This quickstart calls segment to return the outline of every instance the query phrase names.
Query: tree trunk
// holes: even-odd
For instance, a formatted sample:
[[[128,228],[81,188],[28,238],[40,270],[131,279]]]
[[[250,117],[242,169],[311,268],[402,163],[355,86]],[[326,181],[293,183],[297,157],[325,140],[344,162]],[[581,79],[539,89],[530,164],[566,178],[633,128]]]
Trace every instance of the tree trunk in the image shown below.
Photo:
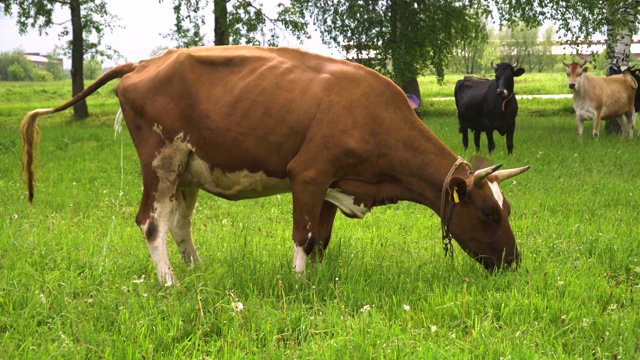
[[[630,50],[633,36],[632,29],[626,26],[622,26],[613,19],[612,16],[622,15],[631,24],[635,24],[635,15],[633,10],[629,6],[625,6],[621,9],[608,9],[607,44],[606,52],[607,60],[607,76],[611,75],[609,70],[612,65],[619,66],[628,66],[629,59],[631,51]],[[607,121],[605,127],[606,133],[621,133],[621,128],[617,121]]]
[[[72,95],[74,96],[81,92],[84,88],[83,70],[84,50],[83,32],[80,0],[71,0],[69,4],[71,13],[72,33],[71,65]],[[78,119],[84,119],[89,116],[87,104],[85,100],[83,100],[73,106],[74,116]]]
[[[413,77],[402,84],[400,84],[400,86],[405,93],[414,95],[419,99],[421,100],[421,95],[419,85],[417,79],[417,77]]]
[[[225,45],[229,45],[228,19],[227,4],[227,0],[214,0],[214,30],[215,44],[216,46]]]

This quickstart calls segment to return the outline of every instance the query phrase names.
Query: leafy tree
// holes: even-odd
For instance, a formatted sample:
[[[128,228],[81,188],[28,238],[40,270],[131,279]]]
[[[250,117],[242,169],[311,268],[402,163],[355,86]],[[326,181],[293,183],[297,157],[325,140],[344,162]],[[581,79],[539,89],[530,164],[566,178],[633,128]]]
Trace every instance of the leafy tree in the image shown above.
[[[456,70],[465,74],[476,74],[486,67],[484,56],[488,48],[490,34],[486,20],[479,18],[474,30],[470,32],[467,37],[462,39],[456,47],[452,61],[452,67]]]
[[[0,80],[7,81],[7,80],[18,81],[26,80],[30,77],[31,71],[36,67],[25,57],[25,53],[21,50],[15,50],[11,52],[4,52],[0,53]],[[10,72],[9,68],[13,68]]]
[[[92,80],[97,78],[101,75],[102,71],[102,62],[95,57],[84,61],[83,67],[84,71],[84,78]]]
[[[343,48],[349,58],[373,68],[390,77],[400,85],[406,92],[420,96],[417,76],[428,70],[433,70],[440,81],[444,79],[444,73],[457,46],[477,30],[479,25],[489,12],[489,7],[475,0],[406,1],[402,0],[335,1],[329,0],[291,0],[292,4],[304,8],[320,32],[323,42],[328,45]]]
[[[255,1],[245,0],[172,0],[175,17],[175,28],[166,36],[176,42],[179,47],[188,47],[206,44],[205,33],[207,13],[214,13],[214,45],[240,44],[277,46],[282,36],[291,33],[298,41],[309,37],[306,28],[304,12],[294,4],[288,6],[281,3],[277,3],[277,13],[275,17],[271,17],[266,14],[262,6]]]
[[[616,63],[622,65],[628,65],[632,35],[637,31],[640,18],[637,1],[609,0],[575,0],[568,2],[561,0],[505,0],[495,2],[497,10],[501,15],[501,24],[515,24],[522,21],[528,26],[540,26],[545,20],[553,21],[564,36],[568,36],[577,53],[580,44],[592,38],[595,33],[607,34],[607,63]]]
[[[499,34],[498,38],[501,45],[502,60],[512,63],[516,62],[530,72],[536,70],[541,73],[547,66],[553,66],[552,50],[553,44],[552,38],[554,33],[553,27],[548,27],[544,32],[544,36],[541,42],[539,39],[540,27],[529,28],[521,24],[507,29]]]
[[[67,39],[66,51],[70,52],[71,60],[72,94],[75,95],[84,89],[83,71],[83,62],[85,55],[104,56],[108,54],[115,55],[116,51],[109,47],[101,48],[101,40],[106,30],[112,30],[114,27],[113,22],[118,19],[107,11],[106,0],[0,0],[0,4],[4,15],[16,17],[20,33],[24,34],[29,28],[37,29],[41,34],[45,33],[54,23],[53,13],[56,8],[69,10],[70,20],[62,23],[63,28],[59,35],[59,39]],[[88,108],[84,100],[74,106],[74,114],[76,118],[81,119],[88,117]]]

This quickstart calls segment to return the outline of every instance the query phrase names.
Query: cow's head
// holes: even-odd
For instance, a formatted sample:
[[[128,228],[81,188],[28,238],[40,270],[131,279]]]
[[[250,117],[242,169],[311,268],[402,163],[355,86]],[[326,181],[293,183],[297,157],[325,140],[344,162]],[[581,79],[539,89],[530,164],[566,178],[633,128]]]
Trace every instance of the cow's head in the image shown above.
[[[511,97],[514,93],[514,77],[518,77],[525,73],[525,69],[521,68],[516,69],[517,63],[513,64],[508,63],[504,62],[496,65],[491,64],[494,69],[495,73],[495,77],[497,85],[497,95],[504,99]]]
[[[583,66],[587,63],[586,59],[582,64],[575,62],[568,64],[564,62],[563,63],[567,75],[568,87],[573,90],[579,90],[581,81],[582,77],[582,74],[588,72],[589,68],[587,66]]]
[[[509,220],[511,209],[509,203],[500,190],[499,185],[503,181],[527,171],[529,166],[515,169],[498,170],[502,164],[471,172],[466,177],[452,176],[447,183],[447,196],[448,206],[443,206],[443,231],[448,230],[464,251],[490,271],[500,268],[504,265],[517,267],[519,259],[519,254]]]

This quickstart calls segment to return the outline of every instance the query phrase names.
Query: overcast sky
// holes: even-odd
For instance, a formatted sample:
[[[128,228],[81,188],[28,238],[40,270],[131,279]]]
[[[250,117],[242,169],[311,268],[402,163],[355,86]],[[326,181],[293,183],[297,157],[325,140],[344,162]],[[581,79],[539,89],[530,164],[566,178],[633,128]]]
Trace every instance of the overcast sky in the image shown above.
[[[163,38],[161,34],[169,33],[173,27],[174,23],[172,4],[171,0],[165,0],[160,4],[158,0],[107,0],[109,12],[121,19],[116,23],[123,28],[113,30],[112,34],[107,32],[102,44],[108,44],[117,50],[129,61],[136,61],[150,57],[152,51],[160,46],[173,47],[174,45],[170,40]],[[50,28],[48,36],[39,36],[37,30],[32,30],[23,36],[19,34],[15,18],[0,17],[0,52],[5,52],[20,49],[25,52],[38,52],[42,54],[50,53],[56,45],[62,45],[64,41],[57,38],[61,27]],[[327,53],[327,49],[323,47],[317,37],[300,45],[294,37],[290,36],[287,43],[282,45],[301,47],[311,51]],[[62,23],[69,19],[68,11],[56,11],[54,22]],[[212,30],[207,32],[207,39],[211,39],[213,35],[213,20],[206,26]],[[283,0],[263,0],[266,8]],[[64,65],[65,69],[70,67],[70,62],[67,58]],[[113,62],[105,61],[104,66],[113,66]]]

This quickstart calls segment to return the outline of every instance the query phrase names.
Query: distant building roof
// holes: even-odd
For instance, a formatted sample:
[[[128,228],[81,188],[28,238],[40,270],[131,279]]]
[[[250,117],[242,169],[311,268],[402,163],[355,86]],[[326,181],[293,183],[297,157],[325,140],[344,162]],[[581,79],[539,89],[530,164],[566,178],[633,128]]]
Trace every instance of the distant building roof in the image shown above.
[[[40,55],[26,54],[25,53],[25,57],[29,60],[35,63],[48,63],[49,61],[49,59],[45,57]]]

